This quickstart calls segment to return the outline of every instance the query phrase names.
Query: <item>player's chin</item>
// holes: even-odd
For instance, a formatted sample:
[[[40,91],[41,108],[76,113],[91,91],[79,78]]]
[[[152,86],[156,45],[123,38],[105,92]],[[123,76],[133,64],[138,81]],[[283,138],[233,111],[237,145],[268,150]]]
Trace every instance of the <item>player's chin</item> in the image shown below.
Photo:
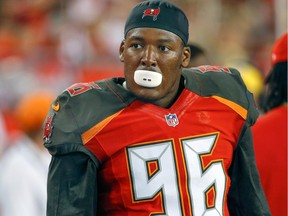
[[[161,91],[162,90],[158,88],[160,87],[148,88],[150,87],[140,87],[136,89],[134,89],[134,94],[140,99],[144,101],[151,102],[160,99],[162,96]]]

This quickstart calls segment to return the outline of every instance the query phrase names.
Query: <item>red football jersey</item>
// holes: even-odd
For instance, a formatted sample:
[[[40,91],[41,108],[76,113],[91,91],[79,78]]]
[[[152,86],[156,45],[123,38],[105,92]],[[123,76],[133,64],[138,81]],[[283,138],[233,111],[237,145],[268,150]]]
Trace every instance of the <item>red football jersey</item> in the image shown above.
[[[53,156],[49,170],[48,183],[48,199],[47,216],[64,215],[142,216],[163,215],[171,216],[230,215],[269,215],[266,201],[261,187],[253,153],[250,125],[255,122],[257,115],[251,94],[247,90],[237,70],[209,66],[185,70],[182,77],[183,92],[169,109],[142,102],[122,86],[124,78],[115,78],[89,83],[78,83],[70,87],[55,100],[45,122],[44,136],[45,145]]]
[[[213,213],[221,212],[228,216],[226,200],[230,182],[227,172],[232,160],[233,150],[244,122],[240,115],[231,108],[214,98],[200,96],[185,89],[178,100],[171,108],[167,109],[150,104],[144,104],[140,101],[136,101],[113,116],[109,117],[93,127],[82,136],[86,141],[85,146],[93,152],[102,163],[102,168],[99,174],[99,181],[102,185],[99,191],[99,215],[135,215],[126,211],[137,212],[137,215],[162,214],[175,216],[180,215],[202,215],[206,212]]]

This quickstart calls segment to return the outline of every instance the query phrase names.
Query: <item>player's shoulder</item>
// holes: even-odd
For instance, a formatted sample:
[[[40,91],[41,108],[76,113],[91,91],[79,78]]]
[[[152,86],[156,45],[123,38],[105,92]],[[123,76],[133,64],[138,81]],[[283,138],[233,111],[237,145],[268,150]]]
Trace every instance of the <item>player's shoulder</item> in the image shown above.
[[[83,118],[82,113],[85,117],[90,113],[95,113],[96,109],[98,114],[110,114],[110,111],[115,113],[115,110],[123,108],[129,104],[135,99],[130,92],[123,88],[119,79],[121,78],[111,78],[109,79],[105,79],[93,82],[83,83],[76,83],[67,88],[63,93],[59,96],[58,101],[71,110],[75,111],[75,115],[79,115]]]
[[[237,69],[232,68],[215,66],[205,65],[203,66],[195,67],[188,69],[184,69],[183,74],[185,78],[186,82],[186,87],[192,90],[201,95],[206,96],[210,96],[214,94],[223,95],[229,95],[235,98],[229,98],[235,100],[241,99],[237,95],[246,91],[246,87],[242,79],[240,74]]]
[[[247,111],[246,119],[247,119],[249,124],[254,124],[258,116],[258,111],[255,106],[253,95],[248,91],[246,86],[244,82],[241,77],[240,72],[234,68],[215,66],[206,65],[183,70],[183,75],[186,81],[186,88],[202,96],[207,97],[213,96],[219,98],[229,101],[238,105],[246,111]]]
[[[110,109],[118,109],[115,107],[123,107],[130,103],[131,96],[125,95],[125,91],[122,87],[118,86],[113,78],[107,79],[93,82],[77,83],[73,84],[67,88],[59,95],[51,106],[51,107],[58,115],[68,112],[72,112],[74,116],[81,119],[85,118],[90,118],[89,114],[96,113],[102,114],[107,112],[108,114]],[[83,122],[87,122],[87,119]]]
[[[110,102],[119,103],[128,103],[132,99],[125,89],[122,86],[118,80],[122,78],[110,78],[92,82],[79,83],[75,83],[70,86],[66,89],[63,92],[59,97],[63,97],[67,100],[63,100],[63,102],[78,103],[82,101],[86,101],[82,104],[87,106],[99,104],[99,100],[101,100],[101,103],[112,103]]]
[[[83,145],[82,134],[106,118],[123,109],[135,99],[115,81],[116,77],[95,82],[83,83],[75,83],[66,89],[56,98],[52,104],[43,126],[44,139],[45,145],[52,154],[57,149],[57,153],[62,152],[72,151],[73,148],[76,149]]]

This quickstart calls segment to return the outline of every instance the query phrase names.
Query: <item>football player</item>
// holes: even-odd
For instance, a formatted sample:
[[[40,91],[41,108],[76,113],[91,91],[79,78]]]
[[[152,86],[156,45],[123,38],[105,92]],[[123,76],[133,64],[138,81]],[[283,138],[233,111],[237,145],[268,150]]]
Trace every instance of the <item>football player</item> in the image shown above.
[[[127,19],[124,31],[124,38],[120,45],[119,56],[124,65],[124,77],[107,79],[89,83],[77,83],[66,89],[54,102],[45,122],[44,135],[45,145],[53,157],[50,166],[48,181],[48,216],[80,215],[85,216],[105,215],[113,216],[131,215],[136,216],[162,215],[173,216],[228,215],[259,216],[270,215],[266,200],[260,183],[257,169],[255,163],[250,126],[254,123],[258,115],[251,95],[247,90],[237,70],[230,68],[209,66],[187,69],[190,59],[190,50],[187,44],[189,36],[188,21],[182,10],[169,2],[158,0],[140,2],[132,10]]]

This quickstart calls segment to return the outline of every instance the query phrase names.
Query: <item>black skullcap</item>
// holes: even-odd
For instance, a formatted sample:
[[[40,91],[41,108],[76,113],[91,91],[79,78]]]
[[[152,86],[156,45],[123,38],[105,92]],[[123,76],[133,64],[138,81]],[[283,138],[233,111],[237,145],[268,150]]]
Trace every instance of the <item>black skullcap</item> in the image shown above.
[[[185,45],[187,44],[189,36],[189,32],[188,30],[189,26],[188,21],[186,16],[182,10],[171,3],[166,1],[160,0],[148,0],[137,4],[132,10],[126,21],[124,32],[125,38],[126,35],[131,29],[145,27],[162,29],[173,33],[177,35],[181,38]]]

